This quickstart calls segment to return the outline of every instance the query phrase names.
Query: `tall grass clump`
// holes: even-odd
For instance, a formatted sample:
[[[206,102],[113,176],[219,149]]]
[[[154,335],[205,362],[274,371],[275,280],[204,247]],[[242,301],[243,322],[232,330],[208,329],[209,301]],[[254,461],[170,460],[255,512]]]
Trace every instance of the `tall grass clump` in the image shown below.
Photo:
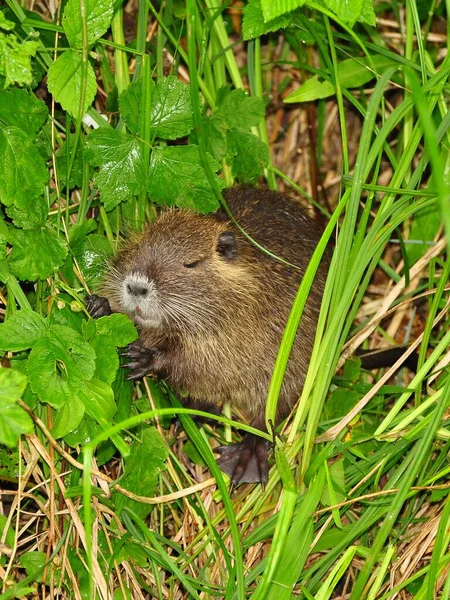
[[[448,2],[439,1],[360,2],[251,0],[247,2],[111,0],[72,0],[59,4],[10,0],[0,7],[0,463],[0,552],[1,600],[26,597],[127,599],[172,598],[367,600],[450,598],[449,274],[448,245],[450,215]],[[325,230],[295,297],[268,391],[266,419],[270,432],[287,361],[315,273],[325,252],[332,256],[310,366],[301,397],[289,418],[273,434],[274,448],[267,486],[241,485],[232,495],[211,450],[250,429],[228,406],[214,424],[195,425],[191,417],[203,413],[185,408],[167,385],[150,377],[133,385],[120,368],[120,350],[138,337],[134,326],[123,314],[91,320],[84,305],[123,237],[154,219],[160,209],[174,206],[207,213],[220,207],[222,189],[236,183],[262,185],[298,196]],[[392,347],[396,350],[391,366],[367,370],[359,356]]]

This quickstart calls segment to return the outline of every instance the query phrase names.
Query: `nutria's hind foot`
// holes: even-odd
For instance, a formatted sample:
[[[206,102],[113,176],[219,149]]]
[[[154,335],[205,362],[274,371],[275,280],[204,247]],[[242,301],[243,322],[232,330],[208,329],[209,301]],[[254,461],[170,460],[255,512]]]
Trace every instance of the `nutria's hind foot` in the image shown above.
[[[128,380],[132,380],[141,379],[151,371],[157,349],[150,349],[143,346],[139,339],[138,340],[130,344],[121,355],[131,360],[123,366],[130,371],[127,377]]]
[[[225,473],[229,475],[231,481],[230,490],[230,494],[236,486],[242,483],[261,483],[263,489],[268,479],[268,451],[270,444],[268,440],[252,434],[246,434],[241,443],[220,447],[214,450],[222,455],[217,460],[218,465]]]
[[[97,319],[104,316],[108,316],[112,314],[112,311],[109,302],[107,298],[103,297],[94,294],[90,295],[86,298],[86,308],[88,312],[92,318]]]

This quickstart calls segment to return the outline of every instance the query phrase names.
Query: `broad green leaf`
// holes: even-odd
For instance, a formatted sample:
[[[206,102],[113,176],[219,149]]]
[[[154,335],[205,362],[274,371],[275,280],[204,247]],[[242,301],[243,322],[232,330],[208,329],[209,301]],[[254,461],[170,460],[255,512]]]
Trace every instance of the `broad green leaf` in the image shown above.
[[[351,26],[353,26],[360,17],[363,5],[363,0],[323,0],[324,5],[334,13],[343,21]]]
[[[96,319],[83,324],[83,333],[85,337],[96,352],[96,366],[95,377],[103,382],[107,384],[112,384],[116,376],[119,365],[117,347],[124,347],[138,338],[138,334],[133,324],[126,315],[118,314],[114,314]]]
[[[189,86],[182,83],[176,76],[171,76],[161,79],[153,90],[151,114],[151,119],[152,133],[155,137],[170,140],[178,139],[187,135],[193,128],[192,106]]]
[[[306,0],[260,0],[263,17],[265,22],[269,22],[276,18],[284,15],[305,4]]]
[[[0,128],[0,172],[0,199],[6,206],[10,206],[14,203],[18,208],[26,209],[38,197],[42,195],[44,188],[48,181],[49,177],[45,162],[28,136],[23,130],[13,126]]]
[[[205,116],[203,119],[203,123],[202,134],[205,140],[205,145],[208,152],[215,160],[220,161],[226,154],[227,149],[226,136],[226,130],[221,126],[221,121],[214,116],[210,117]]]
[[[74,253],[88,285],[94,289],[97,289],[105,272],[105,269],[108,261],[112,256],[112,250],[111,245],[105,237],[98,234],[91,234],[81,241],[81,247],[75,248]]]
[[[21,465],[19,463],[20,460],[17,445],[12,449],[6,448],[8,447],[0,445],[0,476],[2,480],[11,479],[17,479],[19,476],[19,470]],[[0,520],[0,533],[1,531],[1,518]],[[26,468],[22,464],[22,469]]]
[[[20,41],[13,35],[0,32],[0,75],[5,76],[5,82],[4,87],[7,87],[15,83],[21,85],[31,85],[32,81],[32,75],[31,58],[35,56],[37,50],[40,46],[40,42],[28,40],[24,41]]]
[[[95,378],[109,385],[114,381],[117,371],[119,368],[119,358],[116,346],[102,336],[96,336],[91,339],[90,344],[94,350],[96,355],[96,369],[94,374]]]
[[[142,112],[142,82],[140,78],[131,82],[131,84],[121,92],[118,100],[120,113],[130,131],[135,134],[139,134],[140,130],[140,115]],[[153,81],[151,83],[151,102],[153,102],[153,94],[155,85]]]
[[[81,421],[75,429],[64,437],[64,442],[68,444],[72,448],[89,443],[89,441],[96,437],[101,431],[99,425],[90,417],[85,412],[85,414]],[[77,397],[77,400],[84,403],[81,399]]]
[[[19,559],[20,564],[25,570],[28,576],[31,576],[33,581],[42,582],[42,577],[45,566],[47,559],[45,552],[35,551],[30,551],[21,555]]]
[[[262,100],[258,97],[251,97],[246,94],[244,90],[240,89],[232,90],[226,89],[222,91],[220,104],[214,116],[222,122],[227,128],[248,129],[259,124],[266,113]]]
[[[341,418],[349,412],[355,405],[359,398],[357,392],[353,390],[348,390],[341,388],[337,388],[332,393],[325,405],[324,409],[327,419],[337,419]]]
[[[243,130],[234,129],[227,132],[228,152],[228,158],[231,165],[234,176],[238,178],[241,182],[251,182],[256,180],[263,172],[264,168],[269,162],[269,150],[266,144],[250,132]]]
[[[106,32],[110,25],[113,16],[114,0],[85,0],[84,3],[87,31],[87,43],[89,47]],[[67,4],[65,5],[62,24],[68,40],[71,47],[81,49],[83,44],[83,27],[80,2],[79,0],[68,0]]]
[[[10,548],[14,547],[16,538],[14,529],[11,525],[7,516],[1,513],[0,514],[0,533],[1,537]],[[6,526],[8,528],[5,535],[5,530]]]
[[[72,167],[69,176],[68,186],[71,188],[76,187],[82,188],[84,164],[83,161],[83,154],[81,146],[79,144],[74,159],[73,154],[73,148],[68,149],[64,142],[59,148],[56,156],[56,160],[58,176],[60,181],[66,184],[67,182],[67,170],[70,163]]]
[[[100,430],[108,432],[117,409],[114,399],[114,394],[112,388],[107,384],[97,379],[93,379],[85,384],[79,392],[80,399],[84,404],[87,415],[94,419],[100,425]],[[130,451],[129,446],[118,433],[114,433],[110,436],[110,440],[124,457],[129,455]],[[106,454],[106,461],[110,457],[112,448],[107,443]]]
[[[9,126],[14,126],[21,129],[32,139],[33,139],[48,117],[49,113],[48,109],[44,102],[38,98],[32,93],[19,88],[10,88],[5,90],[0,90],[0,121]]]
[[[89,234],[96,230],[97,226],[95,219],[86,219],[81,222],[73,224],[69,232],[69,244],[72,251],[74,251],[82,247],[83,242]]]
[[[171,140],[183,137],[190,133],[193,127],[192,107],[189,87],[174,76],[161,78],[156,85],[152,83],[150,100],[151,104],[151,128],[153,137]],[[120,96],[119,101],[120,111],[128,127],[133,133],[138,134],[140,130],[140,123],[139,116],[142,111],[142,82],[138,79],[125,89]]]
[[[279,29],[287,27],[291,24],[292,20],[291,15],[283,15],[268,21],[264,18],[261,6],[261,0],[249,0],[244,9],[243,13],[244,15],[242,28],[244,40],[249,40]]]
[[[48,336],[42,338],[34,345],[29,357],[27,365],[27,371],[32,389],[39,397],[42,402],[46,402],[56,408],[61,407],[77,394],[84,382],[92,378],[95,370],[95,352],[83,339],[81,335],[67,327],[54,325]]]
[[[47,324],[43,317],[37,313],[29,310],[19,310],[9,317],[4,323],[0,324],[0,349],[15,352],[19,352],[31,348],[39,339],[47,334],[48,330]]]
[[[149,193],[153,201],[166,206],[176,206],[206,213],[218,209],[218,203],[210,187],[208,180],[201,164],[198,148],[194,145],[184,146],[157,147],[153,150],[150,163],[150,170],[148,188]],[[208,160],[212,170],[217,171],[220,165],[208,154]],[[224,184],[222,179],[216,177],[217,184],[223,188]]]
[[[48,318],[48,321],[51,328],[54,325],[62,325],[73,329],[79,333],[82,331],[82,325],[85,321],[85,317],[78,302],[73,300],[72,298],[65,294],[60,294],[54,299],[56,300],[52,308],[53,308]]]
[[[85,413],[84,403],[76,395],[71,397],[70,401],[66,403],[60,408],[58,409],[52,430],[51,429],[52,436],[56,439],[62,438],[75,430],[79,425]]]
[[[285,103],[306,102],[329,97],[335,94],[335,86],[329,81],[320,81],[318,75],[310,77],[296,90],[291,93],[283,100]]]
[[[106,210],[110,210],[116,206],[122,201],[140,193],[145,188],[145,170],[139,142],[131,136],[112,129],[101,128],[94,131],[87,137],[85,152],[85,159],[92,165],[100,168],[94,179],[94,183],[100,190],[100,197],[105,206]]]
[[[118,373],[112,385],[117,406],[117,412],[115,416],[115,421],[120,422],[128,418],[134,412],[134,402],[133,398],[134,388],[134,384],[132,381],[125,378],[127,374],[125,369],[121,369]],[[157,384],[151,380],[147,380],[150,381],[150,388],[152,396],[158,404],[158,406],[161,406],[158,395],[153,391]],[[160,422],[164,428],[167,420],[167,428],[170,424],[171,418],[167,416],[166,419],[162,418]],[[145,410],[148,410],[148,403],[147,406]]]
[[[360,87],[376,78],[378,74],[382,74],[387,68],[398,65],[392,58],[381,55],[376,55],[370,58],[375,69],[375,73],[368,59],[361,57],[346,59],[339,63],[338,68],[339,79],[342,86],[346,88],[353,88]]]
[[[80,108],[82,85],[82,60],[81,53],[74,50],[67,50],[49,67],[47,83],[48,89],[54,97],[56,101],[60,103],[62,107],[74,117],[78,117],[80,112]],[[81,111],[82,115],[86,112],[93,102],[97,89],[96,79],[94,71],[90,63],[87,63],[87,79],[84,102]]]
[[[414,218],[411,228],[409,239],[405,244],[409,263],[411,267],[419,258],[423,256],[433,242],[435,236],[441,224],[441,216],[437,203],[435,206],[426,208],[416,212]]]
[[[388,68],[396,65],[395,61],[388,57],[381,55],[374,55],[371,60],[377,72],[374,72],[367,58],[353,58],[342,61],[338,66],[338,73],[341,86],[348,89],[360,87],[367,83],[376,77],[378,73],[382,73]],[[335,94],[335,89],[333,84],[329,81],[320,81],[319,76],[315,75],[306,80],[299,88],[287,96],[283,101],[288,103],[297,102],[305,102],[328,97]]]
[[[358,20],[363,23],[365,23],[374,27],[376,26],[376,17],[375,12],[373,6],[373,0],[363,0],[362,10]]]
[[[124,476],[120,480],[120,485],[130,491],[138,495],[149,497],[154,495],[160,472],[164,469],[168,451],[167,447],[158,431],[155,427],[147,427],[142,430],[140,441],[134,441],[130,449],[130,453],[125,462]],[[119,493],[113,493],[113,500],[118,510],[126,506],[132,508],[143,520],[149,513],[152,506],[134,501]]]
[[[112,388],[107,384],[97,379],[92,379],[83,385],[80,395],[80,399],[84,404],[86,412],[89,416],[99,422],[110,424],[117,410],[114,398],[114,394]]]
[[[4,30],[5,31],[9,31],[13,30],[15,26],[14,22],[7,19],[2,11],[0,11],[0,29]]]
[[[16,446],[20,436],[25,433],[31,433],[33,430],[33,423],[30,417],[21,407],[17,405],[17,401],[23,394],[27,385],[27,377],[21,373],[13,369],[0,368],[0,443],[12,448]]]
[[[67,255],[68,250],[65,242],[59,237],[47,229],[35,230],[25,230],[15,229],[10,232],[10,238],[13,248],[11,259],[9,264],[12,273],[22,280],[34,281],[38,279],[42,280],[53,274],[63,263]]]
[[[6,208],[7,215],[12,219],[15,226],[24,229],[40,229],[45,225],[48,214],[48,210],[47,202],[43,196],[35,200],[27,206],[26,210],[17,207],[13,205]]]
[[[356,357],[352,357],[352,358],[345,361],[344,368],[344,373],[343,375],[345,380],[353,383],[357,383],[360,379],[361,373],[361,359]]]
[[[114,346],[120,347],[124,347],[136,340],[138,336],[137,331],[132,321],[125,314],[114,313],[114,314],[100,318],[95,321],[96,328],[98,336],[104,336],[104,339],[108,339]]]

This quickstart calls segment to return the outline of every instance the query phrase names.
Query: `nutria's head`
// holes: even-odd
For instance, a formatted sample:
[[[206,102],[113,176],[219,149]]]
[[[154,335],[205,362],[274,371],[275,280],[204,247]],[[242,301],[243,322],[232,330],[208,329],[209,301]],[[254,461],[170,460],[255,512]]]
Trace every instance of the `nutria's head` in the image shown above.
[[[232,315],[256,296],[253,277],[245,260],[245,246],[228,223],[217,220],[212,216],[206,216],[180,210],[172,210],[164,213],[137,238],[128,244],[119,252],[105,280],[102,292],[109,300],[113,311],[127,313],[141,329],[157,329],[170,332],[191,332],[211,330],[217,327],[220,321]]]

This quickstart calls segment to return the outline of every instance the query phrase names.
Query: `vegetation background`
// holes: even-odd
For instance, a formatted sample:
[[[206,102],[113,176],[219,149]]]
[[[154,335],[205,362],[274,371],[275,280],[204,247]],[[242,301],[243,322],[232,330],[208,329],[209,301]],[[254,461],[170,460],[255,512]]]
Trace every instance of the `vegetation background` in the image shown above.
[[[450,598],[449,399],[449,263],[445,234],[450,232],[448,75],[449,69],[448,0],[371,1],[191,0],[70,0],[66,2],[6,0],[0,11],[0,310],[4,321],[0,325],[0,571],[2,598],[255,598],[446,599]],[[163,206],[182,206],[206,213],[219,207],[220,189],[235,182],[261,184],[265,179],[268,186],[300,196],[325,231],[293,306],[269,393],[266,417],[273,415],[289,349],[314,272],[327,243],[334,248],[310,369],[300,403],[276,438],[273,465],[267,487],[243,485],[231,497],[210,449],[245,430],[239,414],[218,418],[216,427],[195,425],[168,389],[149,378],[134,386],[119,368],[119,349],[136,339],[134,327],[122,314],[91,321],[84,308],[84,295],[94,289],[123,232],[142,227]],[[352,355],[357,348],[373,349],[398,344],[410,344],[391,369],[366,372]],[[402,366],[416,352],[419,364],[412,373]],[[175,434],[172,417],[179,414],[185,433]]]

